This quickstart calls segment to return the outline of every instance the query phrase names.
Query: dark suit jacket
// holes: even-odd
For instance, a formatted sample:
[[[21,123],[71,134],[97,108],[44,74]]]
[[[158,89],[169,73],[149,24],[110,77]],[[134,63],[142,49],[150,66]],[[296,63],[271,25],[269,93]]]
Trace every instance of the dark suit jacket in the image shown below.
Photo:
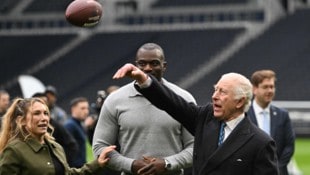
[[[250,175],[278,175],[278,171],[276,149],[274,141],[266,134],[252,123],[245,117],[224,142],[221,147],[217,147],[220,124],[220,122],[213,117],[213,109],[211,104],[201,107],[188,103],[180,97],[159,83],[152,77],[153,82],[150,87],[142,89],[136,86],[137,90],[141,92],[146,98],[159,108],[164,110],[181,123],[195,136],[193,163],[193,175],[235,175],[239,174]]]
[[[270,127],[271,125],[270,133],[271,137],[275,140],[277,148],[277,154],[279,161],[280,174],[283,175],[288,175],[287,166],[294,153],[294,148],[295,136],[289,116],[288,112],[285,110],[272,105],[270,107],[270,115],[271,119],[270,120],[271,122]],[[248,112],[249,119],[254,122],[253,123],[257,125],[257,122],[253,106],[251,106]]]
[[[74,157],[73,155],[76,155],[79,150],[78,149],[78,144],[74,138],[64,126],[54,119],[52,118],[50,118],[50,123],[54,128],[53,136],[55,139],[64,149],[66,156],[68,162],[72,162]]]

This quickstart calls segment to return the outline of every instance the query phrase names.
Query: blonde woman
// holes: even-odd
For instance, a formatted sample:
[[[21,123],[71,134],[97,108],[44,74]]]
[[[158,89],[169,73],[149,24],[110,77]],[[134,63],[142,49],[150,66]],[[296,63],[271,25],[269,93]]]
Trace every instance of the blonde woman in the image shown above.
[[[102,151],[98,159],[86,164],[80,168],[70,168],[67,162],[63,148],[59,145],[49,133],[48,131],[54,131],[49,122],[50,116],[48,108],[44,101],[38,98],[23,99],[19,98],[14,100],[7,112],[3,117],[2,128],[0,135],[0,175],[16,174],[17,175],[49,175],[56,174],[54,175],[89,174],[93,174],[105,165],[109,159],[108,157],[108,153],[115,149],[115,146],[111,146]]]

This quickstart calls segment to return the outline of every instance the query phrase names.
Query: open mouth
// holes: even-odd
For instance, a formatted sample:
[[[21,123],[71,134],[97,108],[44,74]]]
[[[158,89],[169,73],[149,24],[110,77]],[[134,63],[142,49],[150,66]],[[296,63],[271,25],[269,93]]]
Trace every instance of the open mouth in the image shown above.
[[[213,104],[214,111],[215,110],[217,110],[221,108],[221,105],[215,104]]]
[[[47,128],[49,126],[46,124],[39,124],[38,127],[43,128]]]

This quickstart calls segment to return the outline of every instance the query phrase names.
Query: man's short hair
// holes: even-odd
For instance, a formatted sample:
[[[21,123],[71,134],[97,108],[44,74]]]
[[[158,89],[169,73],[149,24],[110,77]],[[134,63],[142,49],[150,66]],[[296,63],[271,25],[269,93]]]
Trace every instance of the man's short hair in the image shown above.
[[[83,102],[88,102],[88,99],[84,97],[79,97],[72,99],[70,102],[70,106],[71,108],[77,105],[78,103]]]

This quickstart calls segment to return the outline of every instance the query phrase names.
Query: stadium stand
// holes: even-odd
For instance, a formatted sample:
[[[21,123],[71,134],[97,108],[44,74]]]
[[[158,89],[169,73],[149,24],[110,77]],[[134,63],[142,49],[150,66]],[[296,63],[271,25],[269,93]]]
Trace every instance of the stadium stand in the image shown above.
[[[244,21],[263,21],[264,19],[264,12],[260,10],[256,10],[256,11],[245,12],[239,11],[241,12],[215,12],[209,13],[204,12],[192,14],[163,14],[155,15],[157,14],[141,15],[133,15],[122,17],[117,19],[117,22],[128,25],[154,24],[177,23],[201,23],[205,22],[222,21],[222,22],[229,21],[237,21],[235,20]]]
[[[1,59],[0,70],[2,71],[1,76],[1,82],[9,81],[13,77],[15,77],[24,72],[38,62],[43,58],[51,54],[58,48],[65,46],[63,45],[77,35],[71,34],[66,35],[62,34],[60,35],[33,35],[11,36],[1,36],[1,40],[0,44],[1,50]]]
[[[191,1],[187,0],[159,0],[153,2],[149,4],[151,9],[147,10],[137,10],[133,13],[129,13],[120,17],[115,20],[122,24],[130,25],[153,24],[181,23],[197,23],[214,22],[218,21],[222,22],[237,21],[249,21],[262,22],[265,17],[265,10],[254,3],[250,3],[252,0],[233,0],[235,1],[227,0],[218,1],[210,0],[205,1],[199,0],[195,0]]]
[[[188,72],[194,70],[196,66],[203,62],[215,53],[229,41],[233,39],[238,33],[243,31],[243,29],[225,29],[221,30],[208,30],[186,31],[145,32],[141,33],[134,32],[122,33],[96,34],[67,54],[51,65],[37,72],[35,76],[42,80],[48,80],[50,84],[62,85],[57,89],[61,90],[59,103],[64,106],[68,106],[70,100],[78,94],[89,97],[96,95],[95,92],[102,87],[110,86],[108,84],[123,84],[123,82],[112,82],[111,78],[114,72],[121,65],[127,62],[133,62],[136,50],[132,48],[137,48],[144,43],[152,41],[162,45],[168,51],[166,55],[169,67],[166,74],[168,79],[172,81],[177,81]],[[188,45],[192,45],[191,52],[188,52]],[[55,77],[55,72],[59,72],[60,76]],[[64,70],[63,74],[58,70]],[[196,40],[199,36],[200,40]],[[173,52],[169,52],[170,48]],[[209,49],[204,49],[206,47]]]
[[[198,104],[203,104],[209,101],[213,90],[212,86],[218,79],[220,75],[229,71],[239,72],[249,76],[254,70],[262,68],[272,68],[278,73],[278,90],[276,100],[283,101],[309,101],[309,87],[307,70],[309,66],[308,58],[310,54],[308,46],[310,41],[308,20],[310,16],[309,5],[304,3],[294,8],[290,7],[290,13],[280,12],[275,15],[282,6],[275,8],[270,5],[271,0],[211,0],[207,1],[197,0],[150,0],[138,1],[133,10],[122,10],[118,8],[128,8],[124,0],[104,1],[105,13],[102,23],[95,28],[87,29],[71,27],[64,19],[64,10],[71,0],[31,0],[5,0],[0,5],[0,45],[1,49],[0,66],[2,73],[0,77],[0,87],[8,90],[12,96],[22,96],[16,80],[17,75],[28,73],[38,78],[45,84],[51,84],[57,87],[59,94],[59,104],[67,109],[70,98],[78,96],[87,96],[91,101],[95,99],[97,90],[102,89],[112,84],[122,85],[129,80],[113,81],[110,77],[124,63],[133,61],[136,49],[145,42],[156,42],[165,48],[169,68],[167,68],[166,78],[181,85],[191,92],[197,100]],[[310,135],[310,129],[301,131]],[[202,73],[196,78],[197,71]]]
[[[204,99],[202,93],[209,94],[213,91],[213,88],[205,85],[208,84],[213,84],[220,75],[226,72],[234,71],[239,72],[248,76],[257,69],[268,68],[275,70],[278,74],[278,88],[276,100],[308,100],[310,96],[310,83],[304,80],[310,79],[310,75],[306,73],[309,66],[310,66],[310,62],[308,61],[310,53],[309,42],[310,35],[309,31],[310,25],[307,21],[310,17],[310,9],[302,9],[296,11],[294,14],[281,19],[262,35],[243,48],[236,54],[232,56],[229,60],[221,65],[220,69],[217,69],[199,83],[194,85],[190,89],[198,99],[199,102],[204,103],[211,99]],[[302,81],[302,84],[297,83]],[[298,27],[291,27],[293,26],[300,26]]]
[[[66,8],[72,1],[73,0],[43,0],[45,1],[39,0],[34,0],[27,6],[28,7],[24,9],[24,13],[34,13],[41,12],[47,13],[54,12],[58,12],[62,13]]]
[[[175,6],[173,7],[180,6],[193,6],[210,5],[216,5],[233,4],[244,4],[249,2],[250,0],[213,0],[158,0],[151,6],[154,7],[168,7]]]
[[[2,2],[0,4],[0,14],[8,14],[6,13],[10,12],[11,9],[16,6],[19,1],[20,0],[2,0]]]

